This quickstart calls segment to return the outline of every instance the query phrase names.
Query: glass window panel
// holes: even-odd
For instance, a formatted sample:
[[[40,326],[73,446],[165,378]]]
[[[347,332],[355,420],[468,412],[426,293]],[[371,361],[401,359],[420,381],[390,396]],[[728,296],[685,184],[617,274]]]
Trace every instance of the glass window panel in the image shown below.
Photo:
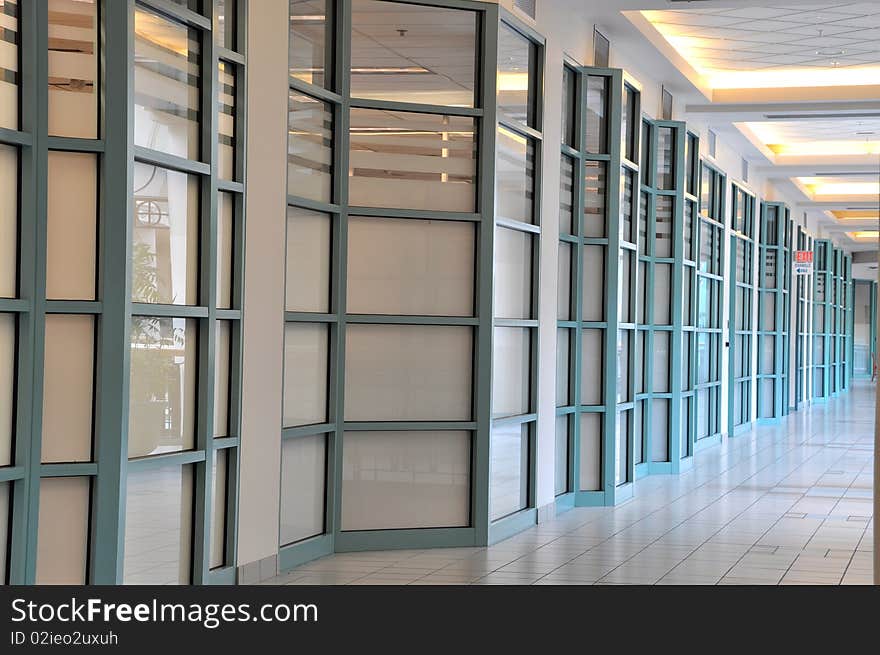
[[[577,203],[575,198],[574,177],[574,168],[575,164],[573,159],[564,155],[561,157],[560,178],[560,199],[559,230],[560,234],[574,234],[576,231],[576,225],[574,225],[574,209]]]
[[[474,107],[475,69],[477,46],[477,12],[374,0],[353,0],[351,6],[352,35],[351,40],[351,95],[355,97],[391,101],[467,107]]]
[[[645,441],[647,437],[645,427],[645,423],[647,412],[646,407],[647,401],[643,400],[634,402],[633,417],[633,441],[632,443],[634,464],[642,464],[645,460]]]
[[[582,321],[603,321],[605,317],[605,245],[584,245],[582,248],[583,266],[581,287],[582,291]]]
[[[606,162],[600,162],[586,161],[584,164],[585,168],[584,187],[584,237],[604,237],[606,233]]]
[[[19,5],[17,0],[6,0],[0,8],[0,32],[3,36],[0,40],[0,127],[16,130],[19,125],[19,86],[20,82],[19,67]]]
[[[648,193],[642,192],[640,198],[638,224],[638,252],[641,256],[647,253],[648,237],[647,231],[648,213],[648,206],[651,197]]]
[[[563,66],[562,99],[562,143],[578,149],[576,127],[577,107],[576,102],[577,84],[578,74],[567,66]]]
[[[775,415],[775,381],[772,379],[759,379],[760,407],[760,418],[773,418]]]
[[[653,381],[652,390],[655,392],[669,392],[670,362],[670,338],[671,332],[663,331],[655,331],[653,335]]]
[[[454,221],[351,217],[348,222],[347,311],[354,314],[385,314],[439,316],[473,316],[474,309],[475,230],[473,224]]]
[[[697,358],[698,363],[697,372],[697,383],[701,384],[709,382],[710,374],[710,365],[709,334],[705,333],[699,333],[697,337]]]
[[[476,124],[473,118],[356,108],[351,110],[349,180],[349,203],[354,206],[361,206],[471,212],[475,211],[476,149]]]
[[[641,124],[641,142],[643,146],[641,149],[641,155],[640,170],[642,178],[642,184],[652,186],[650,177],[651,173],[650,169],[651,153],[651,123],[644,119]]]
[[[9,527],[10,523],[9,518],[11,502],[11,483],[5,482],[0,483],[0,584],[7,584],[7,557],[9,542]]]
[[[694,230],[696,226],[695,219],[695,203],[685,199],[684,208],[684,251],[683,256],[685,260],[694,261],[693,246],[693,242]]]
[[[775,313],[776,303],[776,294],[764,292],[760,294],[762,303],[762,310],[761,330],[772,331],[777,330]]]
[[[675,133],[673,128],[660,126],[657,132],[658,139],[657,146],[657,158],[656,160],[657,172],[656,184],[658,189],[667,190],[675,188],[674,152],[675,142]]]
[[[47,209],[46,298],[51,299],[74,300],[94,300],[96,296],[97,208],[97,155],[90,154],[50,151],[48,155],[47,182]]]
[[[622,153],[626,159],[632,162],[637,162],[636,143],[636,135],[639,128],[639,123],[636,117],[637,91],[625,83],[624,88],[621,121],[621,133]]]
[[[173,171],[142,163],[134,163],[134,216],[132,264],[132,298],[134,302],[167,304],[196,305],[198,296],[199,244],[199,182],[197,176]]]
[[[287,439],[282,442],[281,451],[281,488],[280,533],[279,542],[282,546],[324,533],[325,529],[326,463],[327,438],[323,434]]]
[[[288,195],[297,196],[324,202],[332,202],[333,157],[333,133],[334,125],[332,105],[303,94],[290,90],[288,102],[288,156],[287,163]]]
[[[555,466],[554,471],[555,495],[560,495],[568,492],[568,465],[569,419],[568,415],[556,416],[555,435]]]
[[[285,305],[286,311],[314,312],[330,312],[330,305],[331,236],[332,222],[329,215],[295,207],[287,207],[286,300]]]
[[[229,418],[231,371],[231,355],[232,321],[218,320],[216,323],[214,399],[213,404],[213,437],[220,437],[231,436]]]
[[[497,102],[499,112],[531,127],[536,127],[536,86],[537,46],[527,38],[507,24],[502,22],[499,28],[498,41]]]
[[[654,278],[653,282],[654,324],[663,325],[671,324],[671,287],[672,265],[667,264],[658,263],[654,265]]]
[[[691,381],[690,361],[691,359],[691,349],[693,341],[693,332],[682,332],[682,359],[681,364],[682,368],[681,372],[682,376],[682,389],[686,391],[692,388]]]
[[[237,132],[236,127],[236,105],[236,76],[235,65],[219,60],[218,65],[218,115],[217,136],[218,141],[217,162],[217,174],[220,179],[231,180],[235,179],[235,156]]]
[[[496,214],[500,217],[530,223],[535,223],[534,199],[535,189],[535,145],[533,140],[522,136],[503,127],[499,127],[497,135],[496,180]]]
[[[674,198],[670,196],[658,195],[656,201],[654,252],[654,257],[668,258],[673,256],[673,224]]]
[[[759,373],[773,375],[775,371],[775,355],[776,339],[772,336],[761,336],[761,353],[760,368]]]
[[[562,328],[557,330],[556,367],[556,406],[561,407],[569,405],[570,401],[570,343],[572,330],[568,329]]]
[[[531,233],[496,226],[495,230],[494,295],[494,315],[499,318],[528,319],[532,318],[532,257],[533,237]]]
[[[489,496],[490,520],[494,521],[526,508],[528,504],[529,464],[529,424],[513,424],[515,425],[494,426],[491,433],[490,482]]]
[[[333,34],[332,14],[327,11],[327,0],[290,0],[289,67],[289,73],[292,78],[321,87],[332,88],[333,48],[327,46],[328,36]]]
[[[220,192],[218,197],[217,216],[217,241],[216,303],[218,308],[225,309],[232,307],[232,292],[235,260],[234,253],[234,198],[232,193]]]
[[[764,249],[764,256],[763,277],[762,286],[769,288],[776,288],[777,284],[777,252],[773,249]]]
[[[669,461],[669,400],[665,399],[652,399],[651,404],[651,461],[656,462],[664,462]]]
[[[343,450],[341,530],[358,530],[467,527],[470,522],[470,468],[471,434],[463,431],[429,431],[349,432],[344,433]]]
[[[633,272],[633,268],[634,252],[628,249],[620,249],[619,254],[620,282],[620,287],[618,291],[618,305],[620,321],[626,323],[633,321],[633,317],[631,297],[633,293],[631,286],[631,280]]]
[[[638,358],[638,369],[635,373],[635,390],[636,394],[640,394],[644,393],[646,388],[645,379],[647,372],[645,346],[646,338],[649,331],[640,329],[635,332],[635,354]]]
[[[0,466],[6,466],[11,464],[12,447],[15,415],[14,408],[15,403],[16,357],[16,320],[14,314],[6,314],[0,313]]]
[[[17,296],[18,241],[18,150],[10,146],[0,145],[0,298]],[[0,81],[0,124],[3,116],[2,101],[3,88],[7,85]],[[2,63],[0,63],[0,80],[2,80]],[[5,44],[0,40],[0,52]],[[0,12],[0,22],[5,17]]]
[[[215,13],[217,20],[218,27],[214,30],[214,38],[217,46],[231,50],[236,50],[237,8],[237,0],[215,0]]]
[[[493,370],[492,413],[493,417],[521,415],[529,413],[530,408],[531,376],[531,329],[525,328],[494,327],[493,344]]]
[[[618,332],[617,353],[617,403],[624,403],[631,400],[630,385],[630,378],[631,374],[630,365],[630,330],[621,330]]]
[[[226,516],[228,488],[228,465],[230,448],[213,452],[212,465],[213,473],[212,478],[210,527],[211,533],[209,567],[213,569],[221,567],[226,563],[225,553],[226,541]]]
[[[602,415],[598,413],[581,413],[579,419],[579,437],[580,441],[578,486],[580,490],[591,491],[601,489],[601,461],[602,425]]]
[[[170,466],[129,471],[127,478],[123,584],[191,584],[193,501],[193,466]]]
[[[582,405],[600,405],[603,401],[603,389],[605,369],[603,356],[604,352],[603,341],[605,332],[601,329],[583,329],[581,335],[581,397],[580,401]]]
[[[615,450],[615,481],[616,485],[621,485],[626,483],[629,479],[629,467],[628,463],[629,455],[629,422],[631,411],[621,411],[616,414],[617,423],[615,435],[616,439]]]
[[[81,585],[86,583],[90,526],[90,477],[52,477],[40,479],[38,531],[36,562],[36,585],[50,584]]]
[[[647,311],[647,294],[646,296],[647,282],[646,276],[647,268],[647,263],[643,261],[639,261],[637,266],[636,303],[636,323],[644,324]]]
[[[560,241],[558,259],[557,314],[558,320],[571,320],[572,316],[572,254],[573,246],[569,243]]]
[[[345,421],[388,420],[470,420],[472,413],[473,330],[469,327],[451,326],[389,325],[348,324],[346,335],[345,392]]]
[[[607,94],[608,78],[603,76],[587,76],[586,103],[586,149],[589,154],[608,154],[607,139]]]
[[[90,461],[92,457],[95,320],[93,316],[48,314],[45,320],[45,344],[43,381],[42,462],[75,462]]]
[[[325,324],[287,323],[285,329],[283,427],[291,427],[325,422],[328,417],[327,412],[329,349],[329,326]]]
[[[623,187],[622,191],[621,208],[620,236],[622,240],[629,242],[635,242],[635,236],[633,233],[633,223],[636,218],[634,215],[636,207],[635,198],[635,173],[624,166],[622,170]]]
[[[48,134],[54,136],[89,138],[97,138],[98,114],[97,74],[98,4],[95,0],[51,0],[49,4],[48,21]],[[4,7],[0,7],[0,15],[6,14]],[[4,21],[0,20],[0,27],[5,27]]]
[[[194,319],[149,317],[132,316],[130,339],[131,363],[130,373],[128,454],[130,458],[192,449],[194,445],[196,410],[196,382],[198,365],[197,344],[198,321]]]
[[[691,267],[684,267],[682,282],[683,287],[682,296],[682,321],[684,326],[691,326],[694,324],[692,311],[693,305],[693,273],[694,269]]]
[[[137,4],[135,14],[134,93],[135,106],[134,117],[134,141],[136,145],[194,160],[199,159],[200,113],[200,50],[198,30],[164,17]]]

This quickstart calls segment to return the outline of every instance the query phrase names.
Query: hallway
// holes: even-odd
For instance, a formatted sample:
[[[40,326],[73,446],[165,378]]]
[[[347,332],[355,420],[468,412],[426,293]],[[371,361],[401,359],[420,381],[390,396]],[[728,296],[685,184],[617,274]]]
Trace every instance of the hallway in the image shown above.
[[[491,547],[346,553],[322,558],[270,580],[266,584],[786,584],[871,584],[874,385],[857,380],[849,393],[786,417],[779,425],[758,427],[697,453],[694,469],[677,476],[654,476],[636,483],[635,500],[614,508],[577,508]]]

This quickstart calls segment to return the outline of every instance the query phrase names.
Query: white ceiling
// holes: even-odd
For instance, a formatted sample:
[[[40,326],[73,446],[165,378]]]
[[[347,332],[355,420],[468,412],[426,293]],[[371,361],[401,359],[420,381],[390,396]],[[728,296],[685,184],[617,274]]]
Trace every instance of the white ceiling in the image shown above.
[[[767,121],[746,123],[748,127],[767,144],[786,143],[805,143],[821,141],[880,140],[880,116],[854,119],[802,119],[790,121]],[[864,132],[874,132],[874,135],[858,134]]]
[[[686,45],[692,64],[699,70],[720,70],[752,71],[785,68],[817,68],[866,66],[880,63],[880,3],[835,3],[824,6],[788,6],[692,9],[682,10],[650,11],[645,14],[660,32],[675,45]]]

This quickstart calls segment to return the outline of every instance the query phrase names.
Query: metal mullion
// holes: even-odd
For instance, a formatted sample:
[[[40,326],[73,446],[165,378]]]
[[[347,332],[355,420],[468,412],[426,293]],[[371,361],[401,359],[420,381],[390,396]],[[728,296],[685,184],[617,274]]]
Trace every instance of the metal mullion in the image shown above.
[[[49,150],[58,151],[88,153],[102,153],[104,150],[104,144],[103,140],[54,136],[47,136],[47,146]]]
[[[339,214],[342,210],[339,204],[323,202],[288,194],[287,199],[287,203],[288,207],[296,207],[324,213],[329,214]]]
[[[125,526],[125,496],[127,468],[128,404],[130,352],[129,333],[130,326],[131,260],[130,218],[133,208],[131,193],[133,186],[133,84],[134,0],[104,3],[103,44],[104,99],[103,132],[105,151],[101,164],[102,205],[100,210],[101,246],[99,285],[104,312],[98,327],[98,349],[96,382],[95,461],[100,471],[93,486],[93,523],[90,542],[91,557],[90,584],[117,584],[122,581]]]
[[[217,180],[218,190],[221,191],[233,194],[243,194],[245,189],[244,184],[241,182],[226,180]]]
[[[478,222],[482,219],[480,213],[464,212],[455,212],[398,208],[389,208],[350,206],[348,210],[349,215],[367,218],[395,218],[419,220],[446,220],[468,222]]]
[[[0,483],[8,482],[13,484],[25,481],[26,472],[23,466],[5,466],[0,468]],[[18,573],[18,571],[11,568],[10,566],[10,577],[12,577],[13,573]],[[0,568],[0,578],[6,573],[4,569]]]
[[[39,470],[39,478],[56,477],[97,476],[98,468],[97,464],[89,462],[48,462],[40,465]]]
[[[205,306],[140,303],[131,302],[130,307],[130,313],[135,316],[175,318],[205,319],[209,317],[209,309]]]
[[[479,108],[473,108],[406,102],[370,99],[352,97],[349,104],[353,108],[386,111],[396,111],[410,113],[421,113],[475,118],[483,116],[483,110]]]
[[[471,432],[476,429],[475,421],[459,420],[439,420],[417,421],[408,420],[406,421],[346,421],[342,424],[344,431],[403,431],[407,432],[416,431],[466,431]]]
[[[0,144],[15,146],[31,146],[33,143],[33,138],[31,134],[27,132],[6,128],[0,127]],[[18,89],[24,89],[25,84],[21,84]],[[21,78],[25,79],[24,70]]]
[[[345,321],[350,324],[367,324],[445,326],[479,326],[479,319],[471,317],[437,316],[403,315],[374,315],[348,314]]]
[[[516,231],[529,233],[533,235],[540,236],[541,232],[541,227],[537,224],[524,223],[524,222],[495,215],[495,223],[496,227],[502,227]]]
[[[31,308],[29,300],[22,298],[0,298],[0,313],[31,314]]]
[[[282,440],[293,438],[297,438],[322,434],[330,434],[336,430],[336,423],[325,423],[314,424],[290,427],[283,427],[281,433]]]
[[[246,55],[224,47],[218,46],[215,44],[214,48],[219,59],[233,63],[242,66],[246,66]]]
[[[241,441],[239,437],[219,437],[214,439],[213,438],[214,449],[218,451],[221,450],[228,450],[240,446]]]
[[[217,309],[215,312],[215,316],[217,319],[231,321],[235,322],[241,320],[242,314],[241,310],[235,309]]]
[[[206,453],[202,450],[188,450],[138,458],[128,460],[127,467],[129,472],[140,472],[168,466],[175,466],[180,467],[191,464],[197,464],[206,462]]]
[[[342,96],[328,89],[304,82],[295,77],[288,77],[288,88],[302,94],[308,95],[327,102],[335,104],[340,104],[344,101]]]
[[[538,130],[528,126],[514,119],[509,118],[500,113],[497,113],[496,121],[497,125],[526,139],[530,139],[538,142],[542,141],[542,133]],[[537,173],[538,167],[535,168]],[[539,161],[536,156],[536,161]]]
[[[522,328],[537,328],[539,323],[537,319],[518,319],[496,318],[494,320],[494,326],[497,327]]]
[[[532,422],[537,420],[537,413],[533,412],[529,413],[509,416],[504,416],[494,417],[492,420],[493,427],[501,426],[520,425],[527,423]]]
[[[338,323],[338,318],[337,314],[299,312],[285,311],[284,316],[285,323],[290,322],[323,323]]]
[[[205,162],[192,160],[147,148],[142,146],[133,146],[135,161],[189,174],[205,176],[211,175],[211,165]],[[201,93],[204,96],[204,78]],[[204,58],[204,52],[201,57]],[[203,110],[202,114],[206,114]]]
[[[218,119],[219,62],[212,33],[203,33],[200,55],[201,81],[200,92],[201,120],[200,131],[201,151],[210,173],[200,180],[200,276],[199,283],[201,304],[207,311],[207,316],[199,320],[197,396],[196,401],[197,413],[195,449],[205,453],[204,464],[194,466],[194,522],[192,540],[192,583],[205,584],[210,566],[211,534],[211,511],[213,479],[213,461],[214,405],[216,377],[215,373],[217,273],[218,215]],[[206,0],[204,7],[205,15],[213,26],[214,20],[214,1]]]
[[[188,25],[206,31],[209,35],[213,32],[211,18],[187,8],[170,0],[137,0],[137,5],[152,8],[164,14]],[[212,6],[212,0],[205,0],[204,6]]]
[[[102,313],[102,303],[98,301],[51,300],[45,301],[45,312],[53,314],[83,314],[98,315]]]

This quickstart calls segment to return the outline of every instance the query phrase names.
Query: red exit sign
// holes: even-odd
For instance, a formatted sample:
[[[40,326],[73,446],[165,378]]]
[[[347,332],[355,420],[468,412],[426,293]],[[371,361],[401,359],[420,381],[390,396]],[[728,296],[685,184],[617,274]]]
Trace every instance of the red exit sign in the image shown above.
[[[807,251],[799,250],[795,252],[795,263],[813,263],[813,251]]]

